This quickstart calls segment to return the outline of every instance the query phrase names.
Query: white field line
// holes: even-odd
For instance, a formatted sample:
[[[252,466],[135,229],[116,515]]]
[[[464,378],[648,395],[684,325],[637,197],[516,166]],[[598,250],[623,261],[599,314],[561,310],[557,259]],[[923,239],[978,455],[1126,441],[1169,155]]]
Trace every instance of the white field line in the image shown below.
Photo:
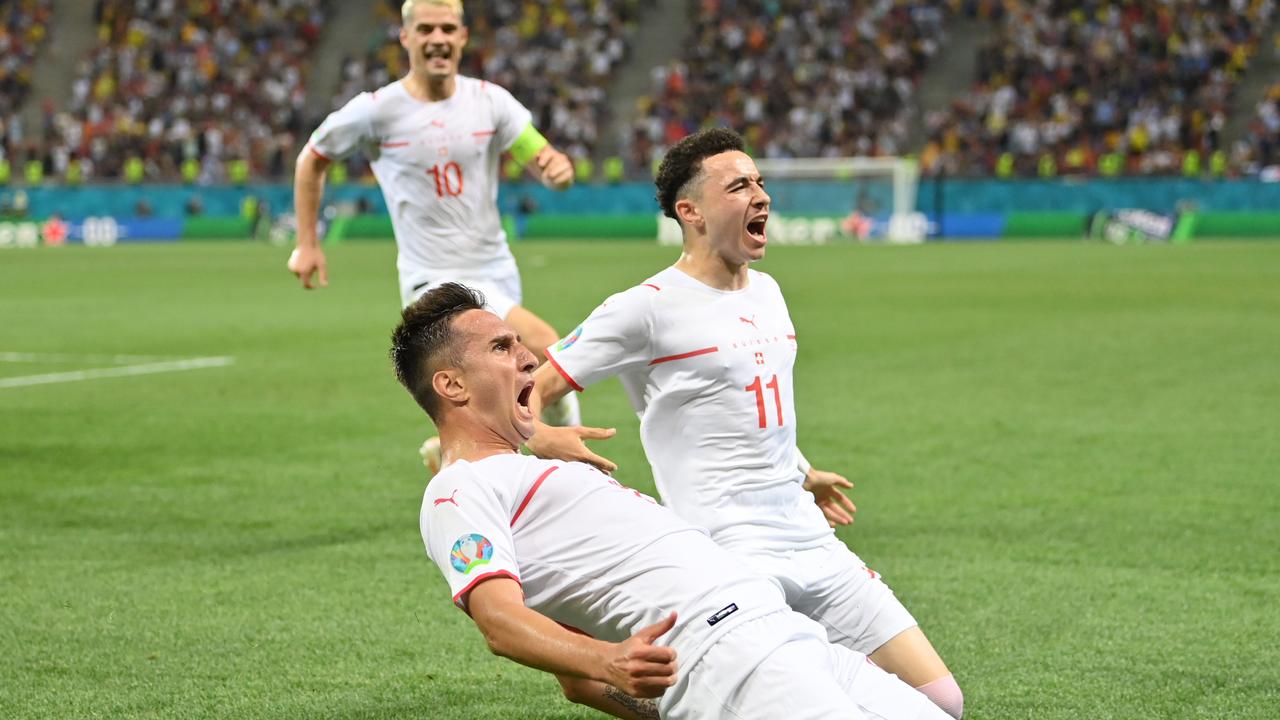
[[[116,377],[122,377],[229,366],[235,362],[233,357],[221,356],[159,362],[67,372],[0,378],[0,389]]]
[[[159,362],[183,359],[176,356],[162,356],[118,354],[114,355],[102,354],[44,353],[9,352],[0,352],[0,362],[27,363],[78,363],[101,364],[130,364]]]

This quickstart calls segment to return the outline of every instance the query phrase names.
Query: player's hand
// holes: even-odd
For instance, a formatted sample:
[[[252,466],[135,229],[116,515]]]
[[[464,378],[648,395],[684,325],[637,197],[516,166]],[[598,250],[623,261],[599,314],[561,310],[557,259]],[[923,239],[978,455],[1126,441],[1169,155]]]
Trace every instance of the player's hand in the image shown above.
[[[318,247],[306,246],[299,246],[293,250],[288,260],[287,265],[288,270],[297,276],[305,289],[312,289],[316,287],[327,287],[328,283],[326,261],[323,253]],[[318,284],[313,284],[312,274],[318,275]]]
[[[817,504],[831,527],[851,524],[857,506],[842,492],[841,488],[852,488],[853,484],[845,478],[835,473],[810,468],[803,485],[804,489],[812,493]]]
[[[535,435],[526,442],[526,447],[539,458],[583,462],[593,466],[607,474],[612,474],[618,468],[615,463],[591,451],[585,444],[586,440],[608,439],[616,435],[616,429],[580,426],[562,427],[550,426],[539,423]]]
[[[544,185],[560,191],[573,185],[574,175],[574,166],[568,156],[550,146],[545,146],[535,157],[535,162],[540,178]]]
[[[658,638],[674,628],[677,616],[673,611],[664,619],[640,630],[626,640],[614,646],[615,653],[609,659],[605,671],[608,677],[607,682],[626,694],[636,698],[654,698],[663,694],[667,688],[675,684],[677,677],[676,651],[669,647],[655,644]]]

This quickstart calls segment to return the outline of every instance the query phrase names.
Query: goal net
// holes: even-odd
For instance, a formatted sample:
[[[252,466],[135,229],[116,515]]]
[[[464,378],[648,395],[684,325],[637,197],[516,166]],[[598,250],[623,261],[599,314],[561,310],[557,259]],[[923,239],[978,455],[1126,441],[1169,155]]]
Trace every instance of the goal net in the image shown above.
[[[824,244],[840,242],[922,243],[927,233],[927,219],[915,210],[919,175],[917,162],[910,159],[894,157],[844,157],[837,158],[758,159],[756,163],[766,183],[772,202],[767,232],[771,244]],[[673,220],[659,224],[659,242],[680,244],[680,232]]]

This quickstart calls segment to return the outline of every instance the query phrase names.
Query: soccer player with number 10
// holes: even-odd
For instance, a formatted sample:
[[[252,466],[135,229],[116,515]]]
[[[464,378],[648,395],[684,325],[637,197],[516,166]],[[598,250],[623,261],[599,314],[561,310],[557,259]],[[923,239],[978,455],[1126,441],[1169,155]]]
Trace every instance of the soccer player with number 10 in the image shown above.
[[[488,309],[511,325],[540,359],[559,335],[549,324],[523,307],[519,272],[503,231],[497,204],[500,155],[507,151],[545,184],[560,190],[572,185],[574,165],[533,127],[530,112],[503,87],[457,73],[462,51],[468,40],[461,0],[406,0],[402,7],[401,45],[409,52],[410,70],[406,76],[375,91],[362,93],[325,119],[300,154],[295,171],[296,246],[287,265],[307,289],[328,284],[326,261],[315,232],[325,173],[332,162],[365,148],[386,201],[396,239],[401,300],[404,306],[444,282],[459,281],[484,293]],[[578,425],[577,398],[558,409],[556,424]],[[423,447],[428,466],[439,460],[434,437]]]

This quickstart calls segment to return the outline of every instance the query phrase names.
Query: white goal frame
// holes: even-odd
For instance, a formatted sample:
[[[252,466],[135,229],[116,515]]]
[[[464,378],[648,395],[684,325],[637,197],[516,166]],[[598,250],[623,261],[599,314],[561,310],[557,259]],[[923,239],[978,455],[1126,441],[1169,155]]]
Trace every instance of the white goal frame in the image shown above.
[[[766,181],[773,179],[808,179],[837,181],[873,177],[888,177],[892,184],[892,213],[889,225],[889,242],[919,242],[924,238],[919,228],[920,220],[916,211],[916,203],[919,178],[919,166],[916,160],[902,157],[835,157],[831,158],[792,158],[756,159],[756,164]],[[786,208],[780,208],[785,214]]]

